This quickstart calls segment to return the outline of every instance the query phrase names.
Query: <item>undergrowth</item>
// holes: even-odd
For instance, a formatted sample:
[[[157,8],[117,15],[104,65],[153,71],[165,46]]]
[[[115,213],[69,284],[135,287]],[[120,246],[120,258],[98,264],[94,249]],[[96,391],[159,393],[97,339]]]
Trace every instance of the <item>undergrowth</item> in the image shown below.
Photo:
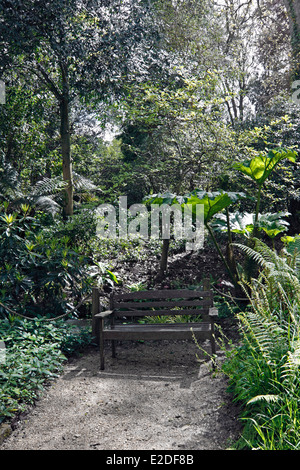
[[[249,297],[250,310],[238,314],[242,340],[240,345],[229,351],[223,369],[229,378],[230,390],[242,408],[242,418],[244,425],[242,436],[235,448],[267,450],[300,450],[300,391],[299,387],[300,373],[300,340],[299,335],[300,315],[300,287],[297,252],[291,254],[286,250],[279,254],[257,239],[255,249],[243,248],[260,265],[260,273],[257,279],[253,279],[250,284],[244,285],[245,291]]]
[[[89,329],[84,329],[80,332],[76,331],[64,321],[47,322],[42,319],[32,320],[4,320],[0,322],[0,339],[5,345],[5,349],[2,353],[0,363],[0,423],[23,411],[38,398],[48,383],[59,375],[68,356],[78,352],[91,341],[91,335]]]

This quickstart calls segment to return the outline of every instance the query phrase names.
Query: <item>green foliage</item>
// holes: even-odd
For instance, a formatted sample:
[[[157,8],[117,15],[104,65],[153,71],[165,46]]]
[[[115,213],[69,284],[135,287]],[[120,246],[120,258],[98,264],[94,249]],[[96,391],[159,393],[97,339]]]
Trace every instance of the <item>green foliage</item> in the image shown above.
[[[55,228],[44,230],[37,217],[30,217],[30,206],[22,206],[20,213],[15,212],[10,214],[4,211],[0,217],[0,255],[2,262],[0,268],[1,310],[4,314],[4,305],[20,313],[26,310],[27,315],[57,315],[66,312],[71,306],[71,302],[76,302],[90,285],[90,280],[86,272],[87,257],[79,253],[77,248],[72,249],[69,244],[70,240],[66,235],[58,239]]]
[[[192,209],[194,212],[196,204],[200,204],[204,206],[204,222],[206,225],[211,221],[214,216],[241,199],[246,197],[245,193],[230,192],[222,191],[208,192],[199,190],[195,190],[185,196],[185,204],[192,204],[193,208]]]
[[[12,417],[17,413],[25,410],[28,405],[34,403],[49,382],[57,377],[61,371],[67,356],[79,351],[92,340],[89,331],[76,332],[63,321],[48,322],[41,319],[39,320],[15,320],[11,322],[7,320],[0,321],[0,340],[4,341],[6,349],[5,360],[0,362],[0,422]]]
[[[204,220],[204,224],[207,229],[218,252],[233,283],[237,286],[236,274],[229,265],[222,252],[218,242],[210,225],[210,222],[215,215],[226,209],[232,204],[246,197],[244,193],[221,191],[209,192],[198,189],[196,189],[191,192],[184,195],[178,195],[168,192],[161,194],[154,194],[145,198],[145,203],[148,203],[161,205],[166,204],[170,205],[175,204],[179,204],[182,209],[186,208],[192,212],[197,217],[196,209],[197,205],[203,206]],[[228,226],[228,232],[230,229]]]
[[[288,230],[289,222],[285,218],[291,215],[287,212],[279,212],[274,214],[268,213],[263,214],[259,215],[258,220],[258,229],[264,231],[272,240],[279,234]]]
[[[299,450],[300,435],[299,390],[298,384],[300,377],[299,345],[300,321],[300,282],[295,257],[284,251],[278,254],[256,238],[255,248],[243,247],[247,254],[255,259],[261,267],[261,271],[257,279],[253,279],[251,284],[247,286],[250,290],[250,310],[238,314],[242,339],[241,345],[232,350],[223,368],[230,380],[230,389],[239,403],[243,406],[242,416],[246,423],[241,441],[238,445],[247,448],[269,450]]]
[[[244,174],[248,176],[257,183],[259,187],[263,185],[266,180],[270,175],[275,168],[283,159],[287,159],[292,162],[295,163],[297,155],[297,152],[289,149],[285,150],[285,149],[280,148],[275,150],[270,150],[267,154],[263,153],[258,155],[250,160],[234,164],[234,168],[240,171]]]
[[[73,216],[69,217],[66,222],[59,218],[55,218],[55,223],[43,228],[43,232],[47,238],[55,237],[56,239],[67,240],[68,247],[78,250],[80,254],[88,256],[92,255],[92,242],[95,238],[96,234],[96,226],[97,222],[93,210],[82,207],[81,209],[75,212]]]
[[[11,67],[3,79],[6,85],[6,104],[0,107],[0,148],[1,168],[0,173],[1,187],[8,175],[1,175],[6,166],[10,165],[10,172],[14,171],[18,176],[18,187],[11,187],[15,195],[18,189],[24,190],[24,186],[34,185],[41,175],[54,177],[61,172],[61,165],[57,153],[59,142],[56,132],[58,124],[57,116],[54,110],[54,100],[49,92],[42,87],[34,77],[30,79],[18,76],[15,69]]]
[[[211,192],[204,191],[199,189],[196,189],[191,192],[183,195],[182,196],[167,192],[163,194],[155,194],[145,197],[145,203],[157,204],[159,205],[168,204],[166,205],[179,204],[183,208],[187,207],[194,213],[196,213],[196,205],[202,205],[204,209],[204,222],[206,226],[215,215],[239,200],[246,197],[245,193],[229,192],[223,191],[223,190]],[[190,209],[187,205],[193,206]]]
[[[286,159],[292,163],[296,163],[297,154],[296,150],[279,148],[277,149],[269,150],[268,153],[264,152],[257,155],[248,161],[242,162],[238,162],[233,165],[233,168],[239,171],[253,180],[257,186],[257,188],[255,218],[254,223],[255,227],[253,233],[256,237],[257,233],[257,226],[260,207],[262,189],[266,181],[280,162]]]
[[[139,323],[144,324],[151,324],[151,323],[155,324],[160,323],[164,324],[165,323],[171,324],[178,323],[189,323],[198,322],[202,319],[201,315],[197,316],[185,315],[178,315],[174,314],[176,315],[160,316],[146,316],[143,320],[139,320]]]
[[[168,80],[164,78],[161,82],[153,79],[143,83],[136,83],[130,87],[119,112],[122,126],[121,139],[121,148],[128,166],[136,176],[135,180],[144,186],[144,193],[172,191],[178,194],[186,192],[195,187],[205,187],[210,186],[211,180],[233,161],[232,150],[234,143],[234,133],[222,118],[222,100],[216,87],[217,75],[215,71],[200,72],[197,78],[189,76],[188,71],[179,68],[173,69]]]
[[[286,212],[279,212],[273,214],[271,213],[259,214],[257,225],[259,231],[263,231],[272,239],[281,233],[287,231],[289,223],[285,218],[290,214]],[[236,212],[229,215],[229,221],[231,233],[242,234],[249,238],[254,229],[255,213],[244,213]],[[218,214],[214,219],[212,226],[217,231],[227,232],[227,218],[225,214]]]

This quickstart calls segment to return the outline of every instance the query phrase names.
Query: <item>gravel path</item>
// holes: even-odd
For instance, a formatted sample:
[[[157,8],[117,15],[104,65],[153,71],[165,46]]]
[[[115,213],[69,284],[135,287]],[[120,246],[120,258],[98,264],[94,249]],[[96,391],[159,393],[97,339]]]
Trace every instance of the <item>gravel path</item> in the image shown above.
[[[150,342],[146,343],[124,343],[117,348],[117,359],[112,359],[108,349],[106,357],[106,371],[99,371],[99,359],[97,351],[86,352],[82,357],[70,360],[66,365],[63,373],[45,392],[43,396],[19,423],[11,434],[0,447],[1,450],[176,450],[219,450],[228,448],[231,442],[237,438],[240,430],[238,418],[238,410],[231,402],[226,390],[227,385],[224,376],[220,373],[212,374],[209,363],[199,363],[196,357],[200,353],[193,342]]]

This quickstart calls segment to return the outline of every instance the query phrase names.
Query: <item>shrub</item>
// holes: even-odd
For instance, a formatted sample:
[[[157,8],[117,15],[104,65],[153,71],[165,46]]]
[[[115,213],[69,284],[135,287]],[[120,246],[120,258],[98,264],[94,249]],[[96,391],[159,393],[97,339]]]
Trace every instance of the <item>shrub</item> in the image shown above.
[[[2,261],[0,268],[0,300],[2,304],[21,313],[26,309],[26,314],[32,316],[50,314],[51,316],[61,314],[68,310],[71,302],[75,302],[90,285],[91,280],[86,273],[87,258],[79,253],[78,249],[70,247],[70,239],[66,236],[57,239],[54,227],[49,232],[49,227],[45,229],[41,224],[37,216],[31,217],[29,206],[22,206],[21,211],[8,214],[4,211],[0,216],[0,257]],[[4,313],[4,308],[0,307]]]

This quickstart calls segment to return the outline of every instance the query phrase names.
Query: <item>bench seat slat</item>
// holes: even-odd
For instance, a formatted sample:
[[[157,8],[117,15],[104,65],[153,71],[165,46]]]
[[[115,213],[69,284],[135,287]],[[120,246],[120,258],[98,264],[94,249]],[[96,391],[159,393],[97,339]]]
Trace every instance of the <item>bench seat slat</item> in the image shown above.
[[[170,324],[166,325],[162,324],[140,325],[121,325],[112,329],[105,329],[103,332],[103,339],[110,340],[138,340],[145,339],[143,340],[168,339],[192,339],[194,333],[197,338],[197,333],[201,334],[201,338],[208,339],[211,337],[211,326],[209,323],[197,324],[191,324],[180,324],[176,325]]]

